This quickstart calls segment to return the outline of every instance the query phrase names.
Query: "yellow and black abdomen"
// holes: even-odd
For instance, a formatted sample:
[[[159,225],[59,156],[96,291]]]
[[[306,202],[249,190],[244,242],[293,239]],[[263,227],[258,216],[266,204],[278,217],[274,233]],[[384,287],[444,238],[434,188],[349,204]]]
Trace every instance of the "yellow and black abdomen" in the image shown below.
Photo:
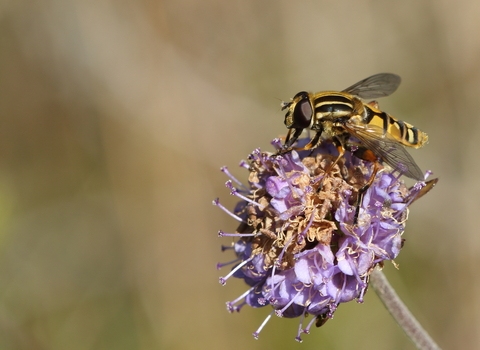
[[[366,123],[369,125],[374,125],[383,129],[384,134],[387,133],[392,136],[401,143],[406,146],[415,148],[419,148],[428,142],[428,135],[410,124],[397,119],[384,112],[374,109],[367,105],[365,106],[367,114]]]

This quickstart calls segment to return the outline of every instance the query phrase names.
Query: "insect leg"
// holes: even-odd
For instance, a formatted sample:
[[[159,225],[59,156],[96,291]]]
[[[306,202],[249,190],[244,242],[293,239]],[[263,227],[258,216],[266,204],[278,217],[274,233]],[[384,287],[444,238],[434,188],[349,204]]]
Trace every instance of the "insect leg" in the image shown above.
[[[356,208],[353,223],[353,225],[356,225],[358,220],[359,213],[361,202],[362,204],[363,197],[365,193],[372,184],[375,179],[377,173],[379,169],[379,165],[378,161],[374,161],[374,169],[370,178],[366,184],[361,188],[358,191],[357,199],[355,204]]]
[[[337,149],[339,154],[338,156],[332,164],[330,164],[328,171],[329,172],[333,169],[340,159],[344,156],[345,152],[345,148],[344,146],[340,144],[341,145],[337,145]]]
[[[330,164],[326,171],[327,174],[332,171],[335,166],[342,157],[344,156],[346,149],[345,145],[347,141],[349,135],[340,135],[333,138],[333,141],[337,149],[338,153],[338,155],[334,162]]]
[[[290,139],[291,130],[293,130],[294,129],[290,129],[287,135],[285,145],[286,148],[280,151],[279,154],[283,154],[288,152],[292,150],[300,151],[309,150],[313,148],[318,144],[322,132],[321,130],[316,132],[315,136],[310,140],[310,142],[303,147],[291,147],[291,146],[297,139],[300,135],[302,133],[303,129],[296,129],[294,134],[292,138]]]
[[[293,149],[291,146],[298,138],[301,134],[303,131],[304,130],[300,128],[298,129],[292,128],[291,130],[290,128],[287,134],[284,146],[284,149],[279,152],[279,154],[283,154],[288,152],[292,150]],[[294,131],[293,134],[292,136],[292,131]]]
[[[372,184],[375,179],[377,173],[379,169],[380,165],[378,157],[371,151],[363,147],[360,147],[353,152],[353,155],[360,159],[368,161],[374,163],[374,168],[372,174],[367,182],[363,187],[359,189],[355,206],[356,206],[356,209],[354,217],[353,224],[356,225],[358,220],[359,212],[363,197],[365,193]]]
[[[317,131],[313,138],[310,141],[310,142],[303,147],[293,147],[294,150],[299,151],[309,150],[313,148],[318,144],[322,131],[320,130],[321,131]]]
[[[289,141],[292,135],[292,131],[296,129],[289,129],[285,139],[285,145],[289,144]]]

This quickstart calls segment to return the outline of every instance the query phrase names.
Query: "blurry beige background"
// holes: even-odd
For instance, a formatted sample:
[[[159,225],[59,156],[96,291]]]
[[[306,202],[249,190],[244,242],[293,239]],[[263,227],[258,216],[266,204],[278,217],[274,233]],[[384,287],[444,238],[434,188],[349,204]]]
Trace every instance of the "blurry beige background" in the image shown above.
[[[224,186],[226,178],[218,169],[225,164],[243,181],[247,175],[236,164],[255,148],[271,149],[269,141],[285,132],[279,100],[287,100],[300,90],[339,90],[380,71],[400,74],[404,82],[395,94],[380,101],[381,108],[429,133],[430,142],[424,149],[411,152],[423,170],[430,169],[441,179],[434,191],[413,206],[405,234],[406,244],[398,260],[399,272],[387,263],[386,274],[427,330],[443,348],[475,349],[480,342],[480,286],[479,177],[480,1],[390,1],[223,1],[3,0],[0,9],[0,349],[126,349],[349,349],[415,349],[370,290],[364,304],[350,303],[339,308],[333,321],[305,336],[302,346],[294,341],[298,320],[272,318],[256,342],[251,335],[271,310],[244,308],[240,314],[228,315],[224,303],[235,298],[247,288],[239,281],[229,281],[225,288],[217,282],[229,269],[215,270],[216,262],[232,260],[232,255],[219,249],[230,240],[217,238],[217,229],[233,230],[237,224],[210,203],[217,196],[231,208],[235,202]]]

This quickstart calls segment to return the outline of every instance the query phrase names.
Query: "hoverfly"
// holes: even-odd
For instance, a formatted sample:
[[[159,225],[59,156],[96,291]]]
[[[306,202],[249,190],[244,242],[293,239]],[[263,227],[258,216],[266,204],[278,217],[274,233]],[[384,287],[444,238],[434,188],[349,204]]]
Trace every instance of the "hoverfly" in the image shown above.
[[[378,109],[377,101],[367,103],[362,99],[372,99],[387,96],[393,93],[400,85],[401,79],[398,75],[387,73],[381,73],[367,78],[351,86],[340,92],[330,91],[311,93],[303,91],[296,94],[290,103],[282,102],[282,110],[287,110],[285,117],[285,124],[289,130],[285,141],[284,148],[278,153],[282,154],[294,149],[299,151],[313,149],[319,144],[322,133],[326,139],[332,139],[340,154],[330,168],[334,166],[347,150],[357,157],[374,163],[374,170],[371,177],[358,193],[357,208],[354,219],[354,224],[356,223],[362,196],[372,183],[379,168],[381,160],[407,177],[420,181],[424,180],[423,173],[403,146],[418,148],[422,147],[428,140],[428,136],[412,125],[397,119]],[[305,128],[316,132],[309,143],[303,147],[291,147]]]

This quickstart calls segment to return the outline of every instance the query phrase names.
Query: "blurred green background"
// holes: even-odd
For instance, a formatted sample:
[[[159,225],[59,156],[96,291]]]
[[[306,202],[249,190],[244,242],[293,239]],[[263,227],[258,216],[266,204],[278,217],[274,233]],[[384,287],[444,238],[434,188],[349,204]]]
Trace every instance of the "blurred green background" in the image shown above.
[[[225,164],[243,181],[247,173],[236,166],[253,148],[272,149],[268,141],[286,132],[278,101],[287,100],[299,91],[340,90],[374,73],[391,72],[403,76],[402,86],[393,96],[380,100],[381,109],[428,132],[431,142],[423,149],[410,152],[423,170],[430,169],[441,179],[435,190],[413,206],[405,234],[406,244],[398,260],[399,272],[389,263],[384,272],[423,325],[443,348],[476,349],[480,341],[480,297],[479,166],[478,162],[480,70],[480,1],[388,1],[224,1],[2,0],[0,10],[0,349],[54,350],[59,349],[253,349],[415,349],[389,315],[371,289],[364,304],[344,304],[326,325],[305,336],[302,346],[294,341],[298,320],[272,318],[256,342],[251,335],[271,310],[244,308],[240,314],[229,315],[224,305],[247,289],[241,282],[231,280],[222,288],[217,279],[229,269],[215,270],[216,262],[232,260],[231,252],[221,253],[220,246],[230,240],[217,238],[218,229],[232,231],[237,223],[210,203],[216,197],[231,208],[235,202],[224,186],[226,178],[218,169]]]

